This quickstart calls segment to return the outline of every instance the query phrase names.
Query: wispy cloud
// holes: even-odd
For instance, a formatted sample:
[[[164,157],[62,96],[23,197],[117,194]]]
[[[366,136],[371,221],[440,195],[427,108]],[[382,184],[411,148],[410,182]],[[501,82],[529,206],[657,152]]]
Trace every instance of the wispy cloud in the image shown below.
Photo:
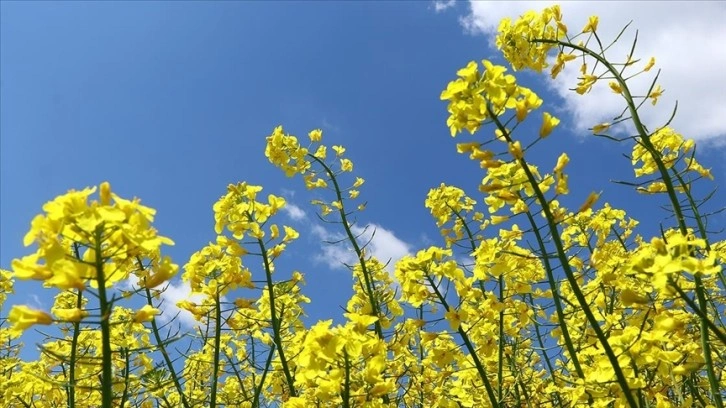
[[[633,89],[639,94],[645,94],[658,68],[663,68],[657,82],[666,90],[654,108],[648,101],[641,110],[641,115],[651,130],[663,125],[670,116],[677,100],[679,111],[671,125],[689,138],[719,140],[726,140],[726,121],[722,120],[726,108],[726,99],[722,97],[726,89],[726,76],[722,73],[726,63],[726,25],[722,23],[726,15],[726,2],[651,2],[609,1],[605,2],[562,2],[560,7],[572,33],[580,30],[590,15],[599,15],[598,35],[606,42],[611,41],[632,18],[633,23],[618,43],[607,51],[605,56],[622,61],[629,53],[636,29],[638,34],[635,58],[642,61],[636,66],[641,67],[652,57],[656,58],[655,69],[632,80]],[[622,98],[611,91],[605,81],[584,98],[569,90],[577,83],[579,65],[573,62],[554,80],[548,80],[551,88],[564,99],[564,107],[575,117],[575,130],[585,135],[591,133],[586,129],[598,123],[609,122],[622,111],[624,106]],[[471,1],[468,15],[461,19],[463,25],[469,32],[485,34],[493,41],[500,20],[505,17],[515,18],[530,9],[539,10],[556,2],[521,1],[513,2],[485,1]]]
[[[456,0],[435,0],[433,3],[434,9],[437,13],[442,12],[446,10],[455,6],[456,2]]]
[[[372,255],[383,263],[388,263],[386,269],[392,273],[395,263],[404,256],[411,253],[411,245],[400,239],[391,231],[377,224],[371,224],[366,227],[354,226],[350,229],[358,238],[359,244],[364,245],[368,255]],[[332,232],[319,225],[312,225],[311,230],[312,234],[320,239],[322,253],[314,258],[318,261],[326,264],[332,269],[340,269],[345,268],[345,264],[351,265],[357,263],[357,258],[354,252],[346,246],[346,241],[335,243],[345,239],[343,233]]]
[[[298,206],[289,202],[288,201],[282,209],[285,214],[290,218],[295,221],[300,221],[307,218],[306,212]]]
[[[323,118],[322,121],[322,127],[324,131],[326,130],[336,132],[340,132],[341,128],[333,123],[329,121],[325,118]]]
[[[44,309],[45,307],[44,303],[43,303],[38,295],[34,294],[29,294],[28,296],[30,305],[38,309]]]
[[[294,198],[296,191],[291,189],[283,188],[281,188],[281,194],[287,198]]]

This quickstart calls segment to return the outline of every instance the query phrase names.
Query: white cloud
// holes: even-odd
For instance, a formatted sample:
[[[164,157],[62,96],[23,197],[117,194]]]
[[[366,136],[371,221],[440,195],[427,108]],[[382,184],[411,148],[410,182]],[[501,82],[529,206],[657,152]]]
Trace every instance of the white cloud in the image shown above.
[[[162,313],[158,318],[164,322],[168,322],[178,314],[178,322],[185,328],[191,328],[195,327],[199,324],[190,312],[180,308],[175,304],[182,300],[189,300],[193,302],[200,302],[204,297],[198,294],[192,295],[191,288],[188,283],[178,281],[178,283],[166,282],[154,288],[160,290],[167,286],[165,290],[162,291],[160,296],[163,301],[159,307]],[[138,277],[132,273],[127,280],[121,286],[121,290],[136,290],[138,287]]]
[[[635,58],[641,58],[641,68],[653,55],[656,59],[656,67],[648,73],[633,80],[634,90],[645,93],[658,68],[662,69],[658,82],[666,91],[654,108],[648,101],[642,106],[641,115],[651,130],[661,126],[671,115],[674,104],[678,100],[678,113],[671,125],[688,138],[724,141],[726,137],[726,97],[726,75],[722,72],[726,66],[726,26],[726,2],[647,2],[641,1],[609,2],[562,2],[561,7],[565,22],[572,33],[579,31],[585,24],[589,15],[599,15],[598,35],[605,43],[613,39],[632,18],[633,22],[620,41],[605,54],[612,60],[624,60],[630,49],[636,28],[638,33]],[[623,110],[623,101],[604,84],[585,97],[581,97],[567,88],[573,88],[576,82],[578,64],[572,62],[566,71],[549,84],[564,100],[566,109],[573,114],[576,122],[575,131],[588,135],[587,128],[601,122],[609,122]],[[470,14],[460,20],[469,32],[486,34],[492,42],[500,20],[504,17],[516,18],[528,9],[539,10],[555,2],[520,1],[516,2],[470,1]]]
[[[204,296],[200,294],[196,294],[192,295],[191,288],[188,283],[180,281],[176,284],[169,282],[167,288],[162,292],[161,297],[163,301],[161,308],[163,313],[159,318],[168,322],[178,314],[178,320],[183,327],[190,328],[196,327],[200,324],[189,311],[180,308],[176,305],[179,301],[184,300],[199,303],[203,300]]]
[[[306,212],[299,207],[298,206],[288,202],[282,209],[286,214],[290,218],[295,221],[299,221],[306,218]]]
[[[370,224],[367,228],[356,226],[351,228],[354,235],[358,236],[358,241],[361,246],[365,245],[366,253],[373,256],[383,263],[388,263],[387,270],[391,273],[396,262],[404,256],[411,253],[411,245],[396,237],[394,233],[376,224]],[[345,239],[344,235],[331,232],[319,225],[313,225],[310,232],[323,241],[321,249],[324,252],[315,259],[326,264],[332,269],[345,268],[344,264],[352,265],[358,262],[355,253],[345,245],[347,240],[338,244],[334,243]]]
[[[456,0],[435,0],[433,3],[435,11],[438,13],[438,12],[442,12],[446,10],[455,6],[456,2]]]

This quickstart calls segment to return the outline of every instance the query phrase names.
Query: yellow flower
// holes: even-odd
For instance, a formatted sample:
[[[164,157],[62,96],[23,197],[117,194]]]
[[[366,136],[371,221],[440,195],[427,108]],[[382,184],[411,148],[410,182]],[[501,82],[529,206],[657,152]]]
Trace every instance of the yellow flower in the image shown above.
[[[159,314],[159,309],[155,308],[149,304],[145,305],[135,313],[133,320],[136,324],[137,323],[145,322],[153,320],[155,315]]]
[[[88,312],[78,308],[74,308],[70,309],[53,309],[52,311],[55,316],[60,320],[71,322],[78,322],[88,315]]]
[[[351,172],[353,169],[353,163],[348,159],[347,159],[343,158],[345,159],[340,159],[341,166],[341,170],[345,172]]]
[[[298,238],[299,237],[299,233],[295,230],[292,228],[288,226],[283,226],[283,227],[285,234],[283,241],[286,242],[294,240]]]
[[[540,137],[543,138],[547,137],[552,131],[561,121],[547,112],[543,112],[543,121],[542,125],[540,129]]]
[[[100,200],[102,205],[110,205],[111,199],[111,191],[110,184],[107,182],[103,182],[100,186]]]
[[[49,314],[43,311],[32,309],[24,305],[14,305],[11,310],[8,316],[8,321],[12,324],[11,328],[15,331],[23,331],[35,324],[50,325],[54,319]]]
[[[623,92],[621,87],[619,83],[615,81],[612,81],[608,83],[613,92],[617,94],[621,94]]]
[[[454,310],[450,310],[446,312],[445,313],[445,318],[449,323],[450,326],[452,330],[458,330],[461,324],[461,321],[462,317],[460,313],[458,313]]]
[[[508,148],[510,153],[514,158],[518,160],[523,158],[523,153],[522,149],[521,144],[518,140],[514,142],[509,144]]]
[[[567,62],[575,59],[577,55],[571,54],[567,54],[560,52],[557,57],[556,62],[553,66],[551,70],[551,76],[554,80],[562,70]]]
[[[592,32],[594,33],[597,29],[599,20],[598,16],[590,16],[588,22],[585,26],[582,31],[583,33]]]
[[[312,143],[313,142],[317,142],[321,141],[322,137],[322,130],[320,129],[317,129],[310,131],[308,135]]]
[[[655,58],[653,57],[651,57],[649,61],[646,65],[643,70],[645,72],[649,71],[655,64]]]
[[[142,286],[146,288],[154,288],[167,281],[176,274],[179,268],[177,264],[172,264],[170,256],[164,256],[159,264],[154,264],[153,273],[148,275],[144,281]]]
[[[578,211],[580,213],[585,211],[591,208],[597,201],[600,195],[599,193],[592,192],[587,198],[585,202],[580,208]]]
[[[594,84],[598,81],[598,76],[587,74],[583,74],[576,88],[576,92],[581,95],[589,92]],[[583,64],[583,70],[585,67]]]
[[[594,134],[598,134],[603,132],[609,129],[610,125],[610,123],[600,123],[602,124],[595,125],[592,129],[592,130]]]
[[[314,154],[314,158],[315,157],[321,160],[325,160],[325,159],[327,155],[327,147],[324,145],[320,145]]]
[[[660,85],[657,85],[650,93],[648,96],[652,101],[652,105],[656,105],[657,102],[659,97],[663,94],[664,90],[662,89]]]
[[[337,156],[339,156],[343,155],[346,150],[343,146],[337,145],[332,146],[332,148],[335,152]]]
[[[491,217],[491,223],[492,225],[496,225],[506,221],[509,219],[509,216],[498,216],[494,215],[492,216]]]
[[[235,306],[240,309],[254,309],[254,304],[255,300],[253,299],[237,298],[234,302]]]
[[[556,165],[554,169],[554,173],[559,173],[563,171],[565,166],[569,163],[570,159],[566,153],[562,153],[559,157]]]
[[[628,306],[635,304],[648,304],[648,298],[641,295],[629,288],[625,288],[621,293],[621,298],[623,305]]]

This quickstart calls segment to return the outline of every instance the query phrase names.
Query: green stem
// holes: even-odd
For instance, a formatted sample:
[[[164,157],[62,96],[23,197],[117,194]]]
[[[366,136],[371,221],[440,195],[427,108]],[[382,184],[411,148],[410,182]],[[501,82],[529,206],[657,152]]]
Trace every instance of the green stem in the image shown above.
[[[622,90],[622,94],[627,103],[631,118],[645,148],[651,155],[656,164],[666,186],[667,193],[674,208],[677,220],[682,233],[686,236],[687,232],[684,215],[679,202],[671,179],[668,175],[668,170],[663,162],[660,154],[653,144],[640,118],[631,93],[626,81],[615,67],[607,60],[602,56],[586,47],[581,46],[567,42],[556,40],[535,39],[533,42],[537,42],[557,44],[580,51],[592,57],[604,65],[607,69],[615,78]]]
[[[573,292],[580,306],[603,348],[614,370],[618,382],[629,405],[634,408],[639,407],[633,395],[617,358],[598,322],[588,304],[587,300],[579,287],[577,280],[567,258],[554,216],[545,197],[527,163],[523,157],[517,159],[529,182],[546,217],[551,236],[554,242],[561,265]],[[508,131],[491,109],[491,105],[487,104],[487,112],[508,142],[512,144],[512,139]]]
[[[69,408],[75,408],[75,396],[76,380],[75,375],[78,339],[80,334],[80,321],[72,323],[73,329],[73,334],[71,342],[71,349],[69,373],[68,398],[68,404]],[[82,292],[78,291],[76,302],[76,308],[81,309],[83,305],[82,301],[83,297]],[[81,260],[78,243],[74,243],[73,246],[74,252],[76,259]]]
[[[700,316],[700,332],[701,343],[703,350],[708,379],[713,399],[717,408],[723,408],[723,401],[721,395],[721,389],[719,385],[719,381],[714,370],[710,344],[707,318],[705,310],[706,302],[702,283],[700,273],[696,273],[694,276],[696,284],[696,295],[699,303],[699,307],[704,311]]]
[[[343,350],[344,355],[345,373],[344,388],[342,398],[343,399],[342,404],[343,408],[350,408],[350,362],[348,354],[346,350]]]
[[[215,296],[215,324],[214,329],[215,331],[214,344],[213,367],[211,380],[210,403],[210,408],[215,408],[217,404],[218,375],[220,362],[220,347],[221,325],[222,327],[221,318],[220,296],[218,290]]]
[[[270,348],[268,356],[265,363],[265,368],[262,373],[260,382],[259,386],[255,387],[255,391],[253,400],[252,404],[252,408],[259,408],[260,404],[259,403],[260,396],[265,380],[267,374],[275,351],[275,343]]]
[[[281,319],[279,321],[276,313],[274,289],[274,285],[272,279],[272,274],[267,251],[262,240],[258,239],[258,243],[263,259],[266,276],[268,294],[269,298],[270,316],[273,333],[273,340],[277,348],[283,370],[290,393],[292,397],[298,396],[297,395],[294,385],[294,380],[289,368],[287,359],[286,359],[280,333],[280,327]]]
[[[480,360],[474,347],[468,335],[461,325],[460,323],[457,331],[462,339],[469,354],[472,359],[480,377],[483,382],[492,407],[497,408],[501,406],[490,383],[483,365]],[[432,278],[427,273],[426,276],[430,286],[434,291],[444,308],[448,312],[454,310],[448,303],[443,295],[439,290]]]
[[[503,376],[504,354],[504,309],[502,306],[502,310],[499,313],[499,324],[498,359],[498,389],[499,401],[503,401]],[[503,306],[504,298],[504,279],[503,274],[500,274],[498,281],[499,285],[499,301]]]
[[[559,325],[565,344],[578,377],[584,380],[585,376],[580,364],[574,345],[569,333],[569,329],[567,325],[563,307],[552,267],[547,254],[543,239],[533,216],[529,210],[526,214],[531,225],[538,243],[548,280],[549,287],[552,294]],[[555,371],[551,371],[553,375]]]
[[[178,375],[174,368],[173,363],[167,350],[164,341],[162,341],[156,319],[151,320],[152,331],[157,346],[171,375],[174,385],[180,397],[183,407],[190,408],[190,406],[185,395],[184,395],[180,380]],[[153,307],[151,293],[149,288],[145,287],[145,292],[147,304]]]
[[[322,166],[333,182],[337,200],[340,204],[338,211],[347,236],[352,245],[358,259],[364,279],[365,291],[369,299],[371,305],[372,311],[376,317],[381,317],[381,310],[374,295],[374,286],[361,249],[354,235],[351,230],[344,207],[344,203],[341,191],[335,175],[333,171],[323,161],[312,155],[307,155]],[[375,324],[375,331],[380,339],[385,340],[383,333],[382,326],[379,320]]]
[[[102,370],[101,387],[102,399],[101,403],[102,408],[113,408],[113,383],[112,360],[110,321],[112,306],[107,297],[106,288],[106,278],[104,272],[104,260],[102,254],[102,225],[95,230],[95,240],[94,244],[95,258],[95,265],[98,287],[98,295],[100,306],[101,324],[102,360]]]
[[[504,339],[504,308],[499,313],[498,331],[499,335],[498,342],[498,368],[497,372],[498,388],[499,401],[503,401],[503,389]],[[449,207],[462,224],[468,237],[471,247],[472,255],[476,250],[476,246],[474,237],[472,232],[462,216],[456,211]],[[503,304],[504,300],[504,278],[502,274],[498,278],[499,291],[498,296],[498,301]],[[483,295],[485,292],[482,281],[477,281]]]
[[[68,403],[69,408],[75,408],[75,396],[76,380],[75,376],[78,340],[80,333],[80,321],[76,322],[73,322],[73,334],[71,342],[71,351],[69,363],[70,364],[69,373],[68,396]],[[76,302],[76,306],[79,310],[82,306],[82,302],[83,296],[81,291],[79,291]]]

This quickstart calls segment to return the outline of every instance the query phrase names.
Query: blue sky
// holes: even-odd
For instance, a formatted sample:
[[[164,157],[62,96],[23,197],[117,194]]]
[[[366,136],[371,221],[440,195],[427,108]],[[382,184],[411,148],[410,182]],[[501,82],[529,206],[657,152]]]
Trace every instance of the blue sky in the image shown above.
[[[3,1],[0,10],[0,267],[9,268],[12,259],[29,253],[21,240],[43,203],[64,192],[109,181],[121,197],[137,197],[158,211],[155,227],[177,243],[166,252],[182,266],[194,251],[214,239],[212,205],[231,183],[242,181],[263,185],[266,192],[285,196],[306,215],[286,221],[301,232],[301,239],[289,247],[285,268],[304,271],[308,284],[304,291],[314,302],[307,308],[312,319],[339,316],[350,292],[351,276],[335,262],[323,262],[319,258],[336,253],[318,242],[327,233],[316,220],[301,179],[288,179],[264,158],[265,137],[278,125],[303,138],[313,127],[324,129],[324,143],[344,145],[355,165],[355,175],[367,179],[360,196],[370,202],[360,221],[377,225],[380,252],[397,256],[442,242],[423,202],[429,189],[445,182],[465,188],[474,199],[481,199],[475,189],[482,176],[479,167],[457,153],[446,126],[446,105],[438,99],[447,82],[470,60],[491,59],[502,62],[483,27],[476,31],[477,7],[461,2],[439,11],[431,2],[93,2],[59,3]],[[609,179],[632,179],[625,147],[587,136],[581,129],[595,123],[572,123],[584,114],[534,74],[523,74],[520,80],[540,93],[551,112],[562,118],[562,126],[530,156],[545,169],[552,169],[560,152],[570,153],[571,195],[565,202],[576,208],[591,191],[605,190],[602,200],[629,210],[632,216],[653,227],[664,218],[659,199],[644,199],[622,186],[608,184]],[[722,144],[724,128],[713,128],[701,152],[701,162],[720,179],[726,176]],[[13,301],[49,308],[52,300],[35,282],[19,283]],[[714,229],[726,225],[723,215],[713,218]],[[528,129],[535,132],[539,125],[539,113]],[[724,202],[724,194],[719,192],[714,202]]]

